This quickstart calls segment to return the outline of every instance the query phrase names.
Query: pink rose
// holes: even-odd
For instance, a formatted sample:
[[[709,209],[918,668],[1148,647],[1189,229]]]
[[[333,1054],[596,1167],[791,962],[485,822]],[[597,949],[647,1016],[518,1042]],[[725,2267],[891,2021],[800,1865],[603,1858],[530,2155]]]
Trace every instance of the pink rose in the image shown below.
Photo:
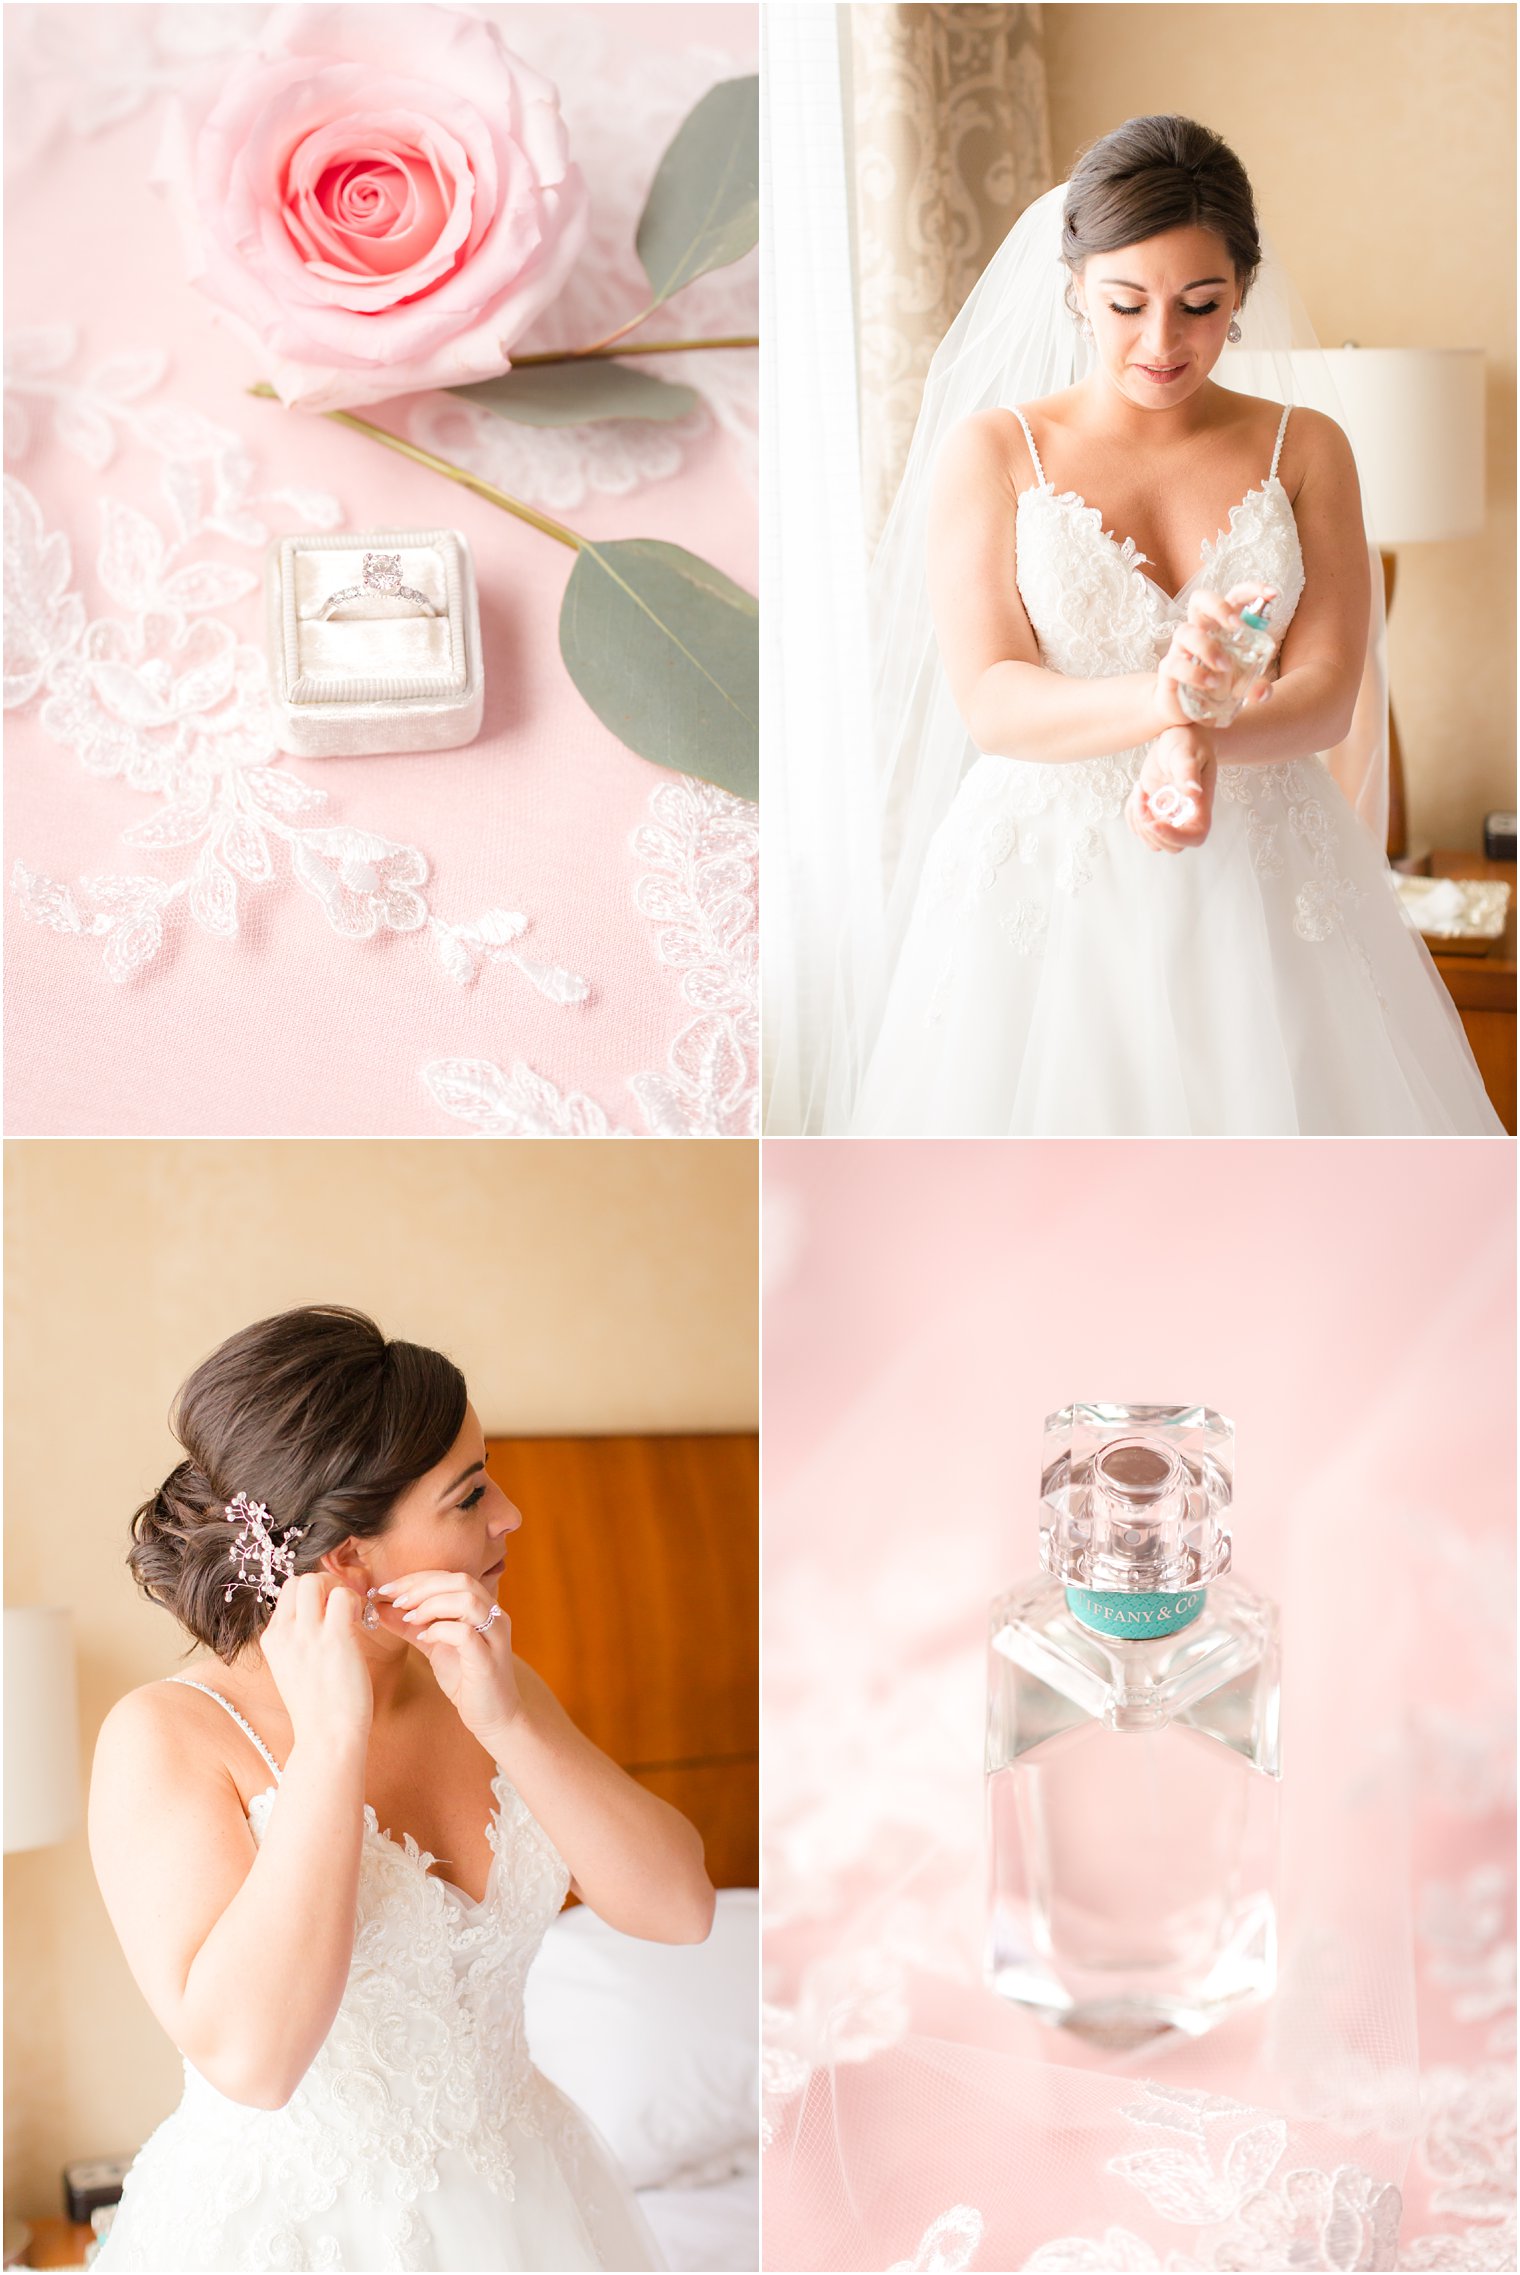
[[[286,403],[313,410],[362,405],[417,390],[466,384],[505,372],[512,344],[561,290],[586,237],[586,197],[580,172],[570,161],[555,89],[509,52],[493,25],[440,6],[387,4],[346,4],[278,7],[267,20],[256,51],[172,117],[155,176],[171,194],[191,251],[192,279],[259,350],[261,371]]]

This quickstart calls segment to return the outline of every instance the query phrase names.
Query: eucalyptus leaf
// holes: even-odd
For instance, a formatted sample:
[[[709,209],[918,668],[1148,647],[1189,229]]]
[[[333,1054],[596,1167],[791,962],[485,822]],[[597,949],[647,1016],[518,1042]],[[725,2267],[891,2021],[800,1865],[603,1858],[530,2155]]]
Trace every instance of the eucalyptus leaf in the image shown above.
[[[577,362],[521,366],[488,381],[448,390],[512,421],[541,427],[570,426],[620,419],[668,422],[682,418],[698,406],[697,392],[616,361],[590,357]]]
[[[652,762],[704,779],[747,800],[758,796],[758,607],[755,598],[706,562],[681,548],[658,540],[637,539],[582,545],[565,592],[560,619],[560,650],[573,682],[594,713],[629,747]]]
[[[759,78],[749,76],[716,84],[686,118],[662,158],[640,221],[635,245],[658,305],[702,273],[737,261],[758,242]]]

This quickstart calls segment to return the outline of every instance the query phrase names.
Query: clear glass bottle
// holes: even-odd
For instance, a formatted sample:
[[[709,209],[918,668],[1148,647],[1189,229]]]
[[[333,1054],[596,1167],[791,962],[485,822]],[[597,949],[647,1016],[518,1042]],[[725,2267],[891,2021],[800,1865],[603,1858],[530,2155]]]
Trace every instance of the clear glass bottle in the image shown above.
[[[1196,721],[1224,727],[1230,724],[1238,713],[1252,684],[1263,674],[1275,651],[1276,642],[1268,626],[1269,603],[1262,599],[1256,608],[1242,609],[1238,627],[1230,632],[1215,630],[1214,635],[1231,660],[1233,670],[1228,686],[1217,690],[1202,689],[1185,682],[1178,684],[1178,697],[1183,709]]]
[[[1232,1544],[1221,1519],[1232,1498],[1233,1426],[1203,1407],[1072,1405],[1046,1421],[1040,1573],[992,1605],[987,1757],[990,1890],[986,1980],[998,1993],[1107,2046],[1133,2046],[1168,2030],[1198,2035],[1243,2005],[1269,1996],[1275,1986],[1279,1669],[1276,1606],[1227,1574]]]

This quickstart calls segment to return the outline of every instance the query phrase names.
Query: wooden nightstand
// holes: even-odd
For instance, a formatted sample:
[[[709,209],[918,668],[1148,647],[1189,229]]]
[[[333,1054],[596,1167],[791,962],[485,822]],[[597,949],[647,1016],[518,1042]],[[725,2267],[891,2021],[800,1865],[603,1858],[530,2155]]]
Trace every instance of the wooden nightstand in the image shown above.
[[[1440,850],[1409,866],[1413,873],[1461,879],[1490,878],[1507,880],[1512,892],[1504,937],[1481,955],[1443,953],[1429,942],[1437,968],[1456,1005],[1491,1100],[1509,1134],[1516,1134],[1516,991],[1517,959],[1516,864],[1488,860],[1482,855]]]
[[[83,2266],[85,2249],[94,2238],[90,2225],[73,2223],[63,2217],[50,2216],[31,2219],[32,2241],[22,2267],[37,2269],[77,2269]]]

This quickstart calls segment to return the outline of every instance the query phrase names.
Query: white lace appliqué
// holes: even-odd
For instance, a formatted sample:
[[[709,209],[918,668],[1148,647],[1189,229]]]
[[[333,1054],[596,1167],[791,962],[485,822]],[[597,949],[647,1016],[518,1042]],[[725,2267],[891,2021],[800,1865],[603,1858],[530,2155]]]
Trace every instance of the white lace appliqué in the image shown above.
[[[49,5],[17,6],[7,19],[6,69],[5,164],[7,178],[26,179],[56,136],[90,137],[135,116],[218,56],[230,56],[256,39],[266,9],[232,0],[210,7],[165,6],[111,10],[90,21],[88,44],[82,56],[78,20],[63,21]]]
[[[354,823],[327,820],[328,795],[293,772],[275,745],[265,658],[216,613],[255,591],[257,572],[233,562],[195,557],[208,540],[262,548],[271,532],[259,509],[280,506],[325,529],[342,522],[337,499],[304,488],[255,493],[256,467],[237,437],[190,411],[140,403],[163,377],[164,358],[149,351],[117,354],[77,383],[64,376],[77,348],[72,333],[62,330],[16,334],[7,343],[7,412],[7,445],[28,446],[28,411],[49,410],[59,438],[102,468],[125,439],[157,453],[167,528],[136,508],[103,496],[96,577],[122,615],[90,617],[73,583],[68,539],[47,529],[35,498],[15,476],[5,477],[5,708],[40,699],[43,732],[74,752],[84,771],[157,800],[156,810],[122,834],[132,853],[179,858],[168,872],[139,866],[61,882],[16,858],[11,885],[26,918],[59,934],[98,942],[105,976],[123,984],[159,960],[177,920],[223,941],[238,937],[245,893],[285,879],[307,893],[338,938],[361,943],[387,932],[429,934],[441,969],[457,985],[470,986],[487,964],[509,964],[552,1003],[581,1004],[592,992],[585,978],[521,952],[526,915],[502,908],[454,925],[431,909],[426,854]]]
[[[971,2266],[985,2227],[982,2215],[972,2206],[957,2204],[938,2216],[925,2231],[912,2259],[894,2262],[887,2275],[959,2275]]]
[[[1145,2238],[1112,2228],[1103,2239],[1067,2236],[1040,2247],[1023,2265],[1044,2275],[1078,2269],[1371,2270],[1394,2267],[1402,2198],[1398,2189],[1351,2165],[1281,2169],[1289,2141],[1289,2125],[1219,2095],[1145,2082],[1139,2100],[1120,2111],[1125,2120],[1163,2140],[1110,2157],[1105,2168],[1139,2190],[1157,2217],[1180,2226],[1223,2228],[1203,2255],[1171,2253],[1164,2260]]]
[[[1516,1980],[1513,1873],[1504,1863],[1477,1866],[1458,1883],[1428,1882],[1422,1890],[1416,1925],[1429,1979],[1446,1992],[1453,2019],[1481,2030],[1489,2060],[1434,2066],[1422,2075],[1420,2160],[1431,2182],[1430,2211],[1461,2225],[1453,2232],[1425,2234],[1410,2241],[1399,2261],[1399,2268],[1468,2271],[1515,2268],[1517,2251],[1515,2022]],[[1509,1750],[1507,1730],[1492,1749],[1499,1758]]]
[[[646,866],[634,893],[639,910],[655,924],[655,953],[664,967],[680,974],[681,996],[693,1015],[670,1045],[665,1072],[635,1075],[629,1080],[651,1134],[673,1136],[750,1136],[758,1130],[758,820],[755,807],[707,783],[685,777],[658,786],[651,798],[651,818],[634,835],[633,852]]]
[[[1430,1882],[1422,1889],[1418,1923],[1431,1981],[1451,1992],[1451,2012],[1457,2021],[1485,2025],[1487,2052],[1495,2056],[1513,2054],[1516,2043],[1516,1953],[1514,1935],[1514,1877],[1505,1867],[1490,1863],[1476,1868],[1459,1883]]]
[[[628,1078],[649,1135],[749,1136],[758,1130],[758,819],[755,807],[707,783],[683,777],[663,782],[651,794],[650,819],[633,835],[633,851],[646,868],[635,889],[636,905],[656,925],[655,952],[662,965],[681,974],[681,994],[692,1014],[669,1047],[666,1069]],[[489,1060],[451,1059],[428,1063],[421,1071],[439,1109],[491,1136],[628,1136],[631,1132],[585,1093],[561,1093],[549,1079],[519,1060],[506,1071]]]

